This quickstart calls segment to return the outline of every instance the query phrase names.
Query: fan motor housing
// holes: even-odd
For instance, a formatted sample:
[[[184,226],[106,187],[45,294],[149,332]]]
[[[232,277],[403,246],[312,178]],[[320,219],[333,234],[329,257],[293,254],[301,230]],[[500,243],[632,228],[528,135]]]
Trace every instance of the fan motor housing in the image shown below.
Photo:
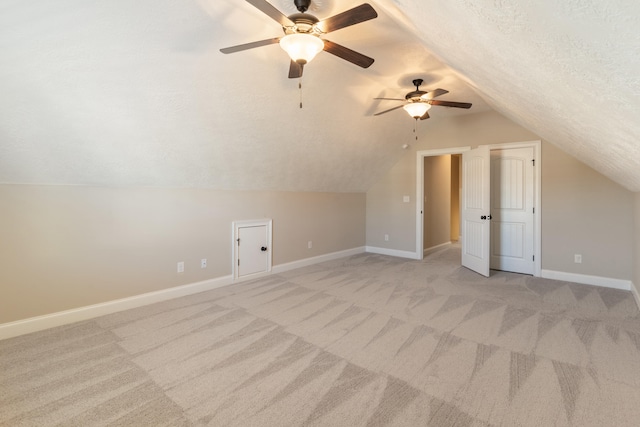
[[[314,16],[310,14],[304,13],[297,13],[289,16],[288,17],[291,21],[295,23],[295,27],[284,27],[285,34],[300,33],[310,33],[314,32],[315,28],[315,24],[320,21]]]
[[[418,90],[417,91],[413,91],[406,94],[405,99],[409,101],[415,102],[420,100],[422,95],[426,94],[428,92]]]

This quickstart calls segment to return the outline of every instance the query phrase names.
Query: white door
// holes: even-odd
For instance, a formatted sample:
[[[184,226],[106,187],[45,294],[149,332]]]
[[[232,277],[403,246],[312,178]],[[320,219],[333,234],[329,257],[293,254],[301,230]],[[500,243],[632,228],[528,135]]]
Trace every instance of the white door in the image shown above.
[[[490,264],[492,269],[528,274],[534,274],[534,176],[534,152],[533,147],[491,150],[491,259]]]
[[[485,146],[462,153],[462,170],[463,190],[461,211],[462,233],[462,265],[489,278],[490,246],[490,156],[489,148]]]
[[[271,221],[245,221],[234,223],[234,243],[235,251],[234,264],[235,278],[261,273],[265,273],[271,270]]]

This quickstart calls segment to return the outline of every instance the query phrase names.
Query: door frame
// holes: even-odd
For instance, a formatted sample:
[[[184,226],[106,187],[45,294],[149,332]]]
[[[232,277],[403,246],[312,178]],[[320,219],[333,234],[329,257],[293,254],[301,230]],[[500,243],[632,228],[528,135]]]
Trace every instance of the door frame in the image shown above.
[[[272,219],[262,219],[258,220],[248,220],[232,221],[232,250],[233,256],[232,263],[233,279],[234,281],[239,279],[238,259],[239,253],[237,241],[239,234],[239,229],[245,227],[266,226],[267,238],[267,266],[266,271],[242,276],[243,281],[247,277],[251,278],[258,277],[270,274],[272,267]]]
[[[541,253],[541,236],[542,232],[541,223],[542,212],[541,195],[541,165],[542,161],[541,152],[541,140],[528,141],[508,143],[488,144],[489,150],[514,148],[533,147],[535,160],[534,169],[534,202],[535,206],[534,225],[534,277],[541,277],[542,272],[541,263],[542,258]],[[470,146],[457,147],[417,151],[416,186],[416,246],[415,259],[422,260],[424,256],[423,247],[424,232],[423,227],[424,197],[424,157],[457,154],[461,154],[471,149]]]
[[[424,161],[425,157],[431,157],[455,154],[461,154],[472,149],[469,145],[464,147],[460,147],[417,151],[417,164],[416,205],[416,259],[422,260],[424,256],[424,232],[423,228],[424,224],[423,214],[424,210]]]

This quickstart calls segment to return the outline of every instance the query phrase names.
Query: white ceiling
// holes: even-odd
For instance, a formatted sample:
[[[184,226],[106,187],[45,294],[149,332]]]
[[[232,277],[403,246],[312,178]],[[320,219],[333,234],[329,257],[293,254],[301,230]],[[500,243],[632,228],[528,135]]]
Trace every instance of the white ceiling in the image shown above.
[[[372,114],[395,105],[389,101],[373,101],[374,97],[404,97],[415,77],[426,80],[422,89],[444,88],[451,92],[438,99],[473,102],[471,111],[433,107],[430,120],[419,124],[427,133],[429,123],[447,115],[472,114],[493,108],[570,153],[631,190],[640,192],[640,7],[631,1],[604,1],[527,2],[511,0],[387,0],[369,1],[379,14],[379,18],[331,33],[325,37],[376,59],[370,68],[362,69],[324,52],[305,68],[302,88],[303,109],[299,109],[298,79],[287,79],[288,57],[276,44],[225,56],[218,49],[281,35],[280,25],[243,0],[109,0],[3,0],[0,13],[0,182],[317,191],[365,191],[402,156],[401,144],[412,142],[413,121],[401,109],[375,118]],[[317,0],[309,12],[322,19],[361,4],[361,0]],[[272,4],[286,14],[294,12],[292,0],[272,0]]]

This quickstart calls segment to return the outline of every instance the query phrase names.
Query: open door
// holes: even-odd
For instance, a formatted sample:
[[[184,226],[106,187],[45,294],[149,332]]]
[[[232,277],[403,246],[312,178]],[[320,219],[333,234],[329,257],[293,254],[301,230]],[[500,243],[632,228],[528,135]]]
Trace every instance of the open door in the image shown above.
[[[462,265],[489,278],[490,258],[490,154],[488,145],[462,153],[462,178],[463,182],[462,189],[463,193],[461,210],[462,234]]]

